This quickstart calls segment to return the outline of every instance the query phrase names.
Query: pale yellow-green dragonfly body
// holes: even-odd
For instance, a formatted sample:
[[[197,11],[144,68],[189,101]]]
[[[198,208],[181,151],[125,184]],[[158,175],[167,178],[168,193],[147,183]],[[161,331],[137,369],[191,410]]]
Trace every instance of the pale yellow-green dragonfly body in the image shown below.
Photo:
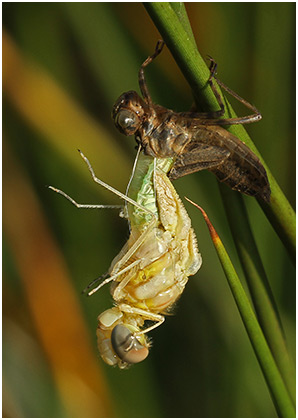
[[[104,361],[111,365],[119,364],[120,369],[143,360],[148,355],[149,343],[146,333],[160,325],[164,320],[164,315],[176,301],[182,293],[190,275],[194,275],[201,266],[201,256],[198,251],[197,243],[190,219],[179,197],[167,175],[172,163],[172,159],[159,159],[139,154],[128,189],[127,195],[139,205],[127,204],[127,215],[130,225],[130,237],[121,251],[113,261],[109,271],[110,276],[113,280],[111,292],[116,306],[104,312],[98,318],[99,322],[97,332],[99,350]],[[147,320],[151,325],[147,327]]]
[[[111,283],[111,292],[115,306],[103,312],[98,318],[97,336],[99,352],[106,363],[113,366],[117,365],[121,368],[140,362],[148,356],[150,344],[146,334],[164,322],[165,316],[182,293],[190,275],[194,275],[199,270],[202,260],[198,249],[196,237],[191,225],[191,221],[179,197],[167,175],[173,163],[172,158],[158,158],[144,155],[139,148],[126,194],[121,193],[97,178],[87,158],[80,152],[88,167],[94,181],[113,192],[125,200],[125,216],[129,220],[130,232],[129,239],[120,252],[114,259],[108,273],[108,277],[87,294],[91,295],[107,283]],[[114,206],[79,204],[65,193],[53,187],[49,188],[64,196],[78,208],[101,208]]]

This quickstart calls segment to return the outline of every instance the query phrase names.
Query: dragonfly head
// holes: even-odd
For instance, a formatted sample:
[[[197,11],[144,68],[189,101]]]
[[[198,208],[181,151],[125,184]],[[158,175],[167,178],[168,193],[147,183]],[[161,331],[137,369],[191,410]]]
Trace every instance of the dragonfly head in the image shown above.
[[[134,321],[131,315],[127,315],[115,307],[104,311],[98,318],[97,338],[99,351],[104,361],[111,366],[117,365],[122,369],[128,367],[129,365],[138,363],[144,360],[149,355],[149,343],[148,343],[145,335],[140,335],[140,337],[136,338],[135,333],[141,332],[140,330]]]
[[[141,126],[144,114],[145,114],[146,104],[140,96],[134,91],[128,91],[120,96],[116,102],[113,108],[112,117],[117,128],[121,133],[127,136],[135,134],[140,127]]]

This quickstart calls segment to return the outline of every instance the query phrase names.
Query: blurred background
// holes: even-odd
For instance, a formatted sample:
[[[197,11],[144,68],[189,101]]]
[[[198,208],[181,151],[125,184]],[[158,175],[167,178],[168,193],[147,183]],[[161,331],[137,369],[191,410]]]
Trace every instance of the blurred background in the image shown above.
[[[90,160],[98,177],[121,191],[125,191],[135,156],[135,140],[119,135],[110,117],[114,102],[125,90],[138,90],[137,72],[142,62],[152,52],[160,35],[141,3],[3,3],[3,408],[5,417],[271,417],[276,415],[270,396],[215,252],[201,214],[189,204],[185,205],[193,221],[203,259],[203,267],[189,282],[175,309],[175,315],[167,318],[166,323],[152,332],[153,347],[147,360],[123,372],[105,365],[98,354],[95,334],[98,315],[113,305],[108,286],[89,298],[80,293],[88,283],[107,270],[129,235],[127,221],[118,217],[118,210],[78,210],[63,198],[45,187],[51,185],[61,188],[80,203],[120,204],[117,198],[94,183],[77,151],[79,147]],[[204,58],[208,53],[218,62],[218,78],[262,111],[263,121],[248,127],[249,133],[292,205],[295,201],[295,3],[187,3],[186,6],[199,50]],[[295,356],[295,272],[284,248],[254,199],[245,197],[252,227],[281,316],[291,354]],[[230,234],[215,178],[211,173],[201,172],[177,180],[174,184],[182,198],[186,195],[204,208],[222,239],[242,280],[243,276]],[[191,91],[166,47],[146,73],[153,101],[177,111],[188,110],[192,103]],[[230,99],[239,116],[248,112]]]

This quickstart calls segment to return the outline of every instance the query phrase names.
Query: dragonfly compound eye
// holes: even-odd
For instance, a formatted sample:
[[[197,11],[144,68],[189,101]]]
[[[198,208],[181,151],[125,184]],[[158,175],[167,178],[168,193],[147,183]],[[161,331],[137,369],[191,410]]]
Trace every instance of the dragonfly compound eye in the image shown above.
[[[116,325],[112,332],[111,337],[111,342],[114,350],[118,357],[123,361],[129,364],[133,364],[138,363],[144,360],[148,356],[149,352],[148,348],[137,340],[128,328],[123,325]]]
[[[139,127],[140,123],[138,116],[133,112],[126,109],[122,110],[120,110],[116,116],[115,121],[116,125],[121,132],[126,135],[132,135],[136,132]]]

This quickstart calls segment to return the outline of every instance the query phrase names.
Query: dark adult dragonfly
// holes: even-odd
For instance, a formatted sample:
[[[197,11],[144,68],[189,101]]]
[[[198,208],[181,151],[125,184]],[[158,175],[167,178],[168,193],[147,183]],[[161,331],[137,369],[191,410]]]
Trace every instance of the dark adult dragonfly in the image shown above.
[[[225,183],[233,189],[242,193],[252,196],[260,197],[266,201],[270,202],[270,188],[266,172],[258,157],[241,140],[220,126],[225,125],[244,124],[259,121],[262,117],[258,110],[226,86],[215,77],[216,64],[211,58],[210,76],[208,81],[220,107],[219,111],[202,113],[190,112],[182,112],[178,113],[153,103],[145,80],[144,69],[156,57],[160,54],[164,45],[164,41],[158,41],[154,54],[148,57],[142,65],[139,71],[139,84],[143,99],[134,91],[129,91],[121,95],[115,103],[112,115],[116,126],[120,132],[126,135],[135,135],[136,140],[141,146],[145,154],[160,158],[167,157],[173,157],[173,165],[168,174],[171,180],[205,169],[214,173],[220,181]],[[220,118],[224,113],[225,109],[221,97],[214,84],[213,79],[225,90],[254,112],[254,114],[238,118]]]

